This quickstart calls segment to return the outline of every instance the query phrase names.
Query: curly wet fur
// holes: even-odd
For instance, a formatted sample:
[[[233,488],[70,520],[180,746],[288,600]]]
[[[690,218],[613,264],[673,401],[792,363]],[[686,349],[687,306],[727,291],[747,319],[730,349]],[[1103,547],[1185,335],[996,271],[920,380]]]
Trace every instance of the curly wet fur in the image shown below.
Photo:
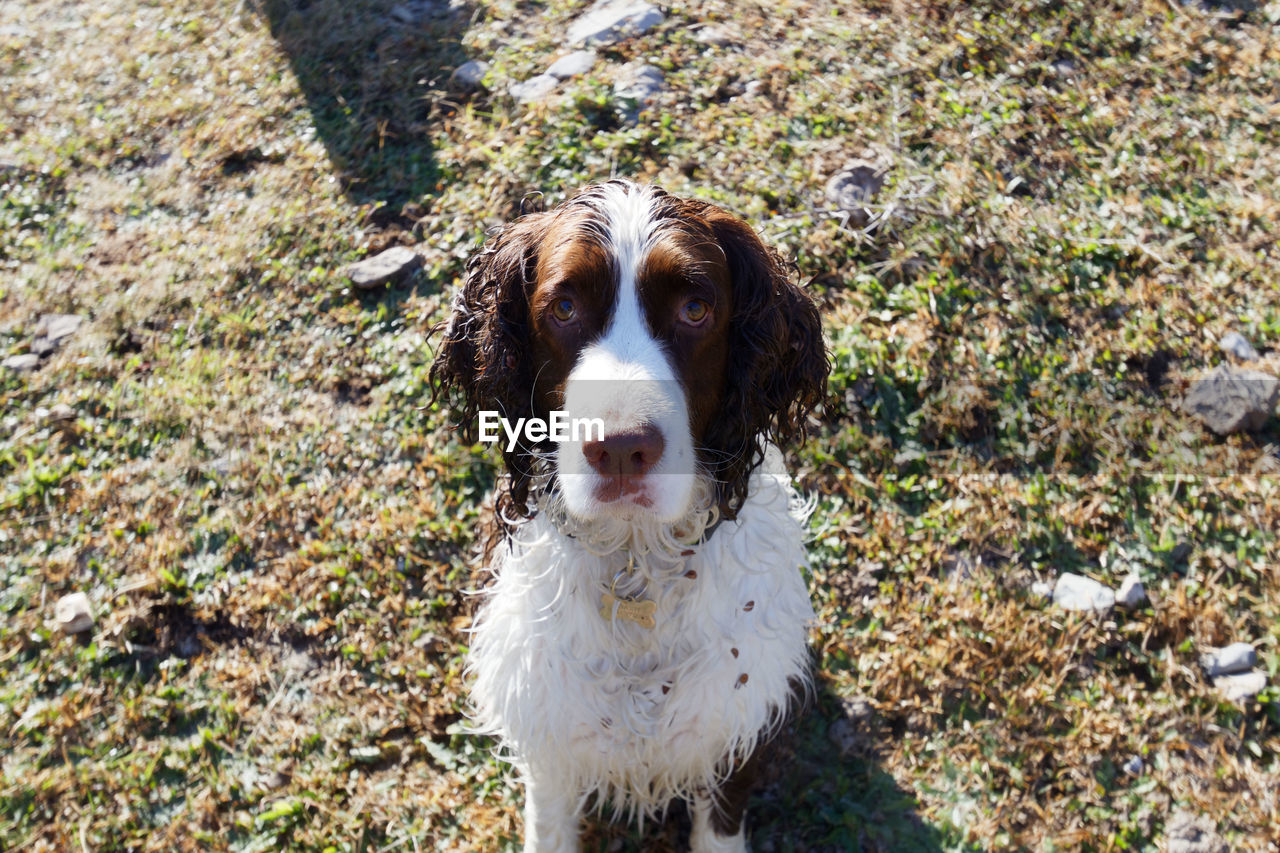
[[[700,201],[676,199],[658,188],[648,188],[657,201],[671,204],[673,215],[695,217],[708,225],[723,250],[734,285],[735,305],[730,327],[732,357],[721,414],[699,444],[704,466],[716,480],[717,503],[724,518],[733,519],[746,496],[750,474],[762,462],[765,441],[783,445],[805,436],[808,414],[824,398],[829,367],[816,304],[793,279],[779,255],[764,245],[745,222],[712,205]],[[482,250],[470,259],[462,288],[457,292],[430,375],[434,399],[442,393],[463,441],[476,441],[478,410],[494,408],[511,421],[536,414],[531,393],[537,366],[531,362],[529,299],[542,240],[556,217],[592,203],[591,189],[555,211],[530,213],[494,232]],[[530,517],[529,490],[536,473],[537,448],[522,443],[512,449],[501,448],[508,476],[500,483],[497,504],[500,518],[508,520]]]
[[[769,450],[769,462],[757,468],[737,520],[720,525],[706,543],[698,543],[715,511],[698,513],[683,524],[640,527],[617,548],[608,534],[601,538],[566,535],[552,509],[521,526],[503,549],[473,627],[468,669],[476,729],[501,736],[503,756],[529,777],[547,776],[575,794],[579,810],[592,796],[639,817],[659,814],[673,797],[692,797],[715,789],[786,717],[796,684],[808,683],[807,626],[813,617],[803,576],[802,525],[809,509],[792,491],[777,449]],[[655,629],[600,618],[601,598],[625,564],[627,549],[636,556],[636,573],[657,605]]]

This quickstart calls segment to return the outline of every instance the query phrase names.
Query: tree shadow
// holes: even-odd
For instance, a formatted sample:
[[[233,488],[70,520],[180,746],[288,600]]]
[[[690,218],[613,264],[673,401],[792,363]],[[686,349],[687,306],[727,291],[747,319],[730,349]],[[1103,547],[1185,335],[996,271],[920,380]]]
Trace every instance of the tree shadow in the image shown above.
[[[957,835],[931,825],[918,815],[918,800],[881,767],[876,754],[877,742],[890,735],[883,721],[847,719],[843,701],[824,680],[819,679],[814,703],[780,733],[771,748],[769,763],[747,809],[747,835],[755,853],[809,853],[813,851],[864,851],[868,853],[932,853],[969,849]],[[667,819],[638,833],[634,827],[592,815],[588,819],[583,848],[594,853],[640,853],[674,853],[688,849],[690,820],[684,804],[674,804]],[[837,746],[829,735],[833,726],[843,724],[846,732]]]
[[[250,0],[255,12],[266,19],[272,35],[286,53],[310,108],[313,124],[348,195],[356,204],[369,204],[397,215],[404,205],[436,192],[440,177],[432,135],[443,112],[453,108],[444,90],[451,70],[466,60],[460,41],[471,19],[470,3],[455,0]]]

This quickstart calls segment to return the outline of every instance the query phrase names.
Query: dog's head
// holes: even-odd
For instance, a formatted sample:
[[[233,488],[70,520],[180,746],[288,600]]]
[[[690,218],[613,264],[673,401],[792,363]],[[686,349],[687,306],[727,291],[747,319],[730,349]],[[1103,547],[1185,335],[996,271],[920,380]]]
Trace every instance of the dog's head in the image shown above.
[[[550,462],[567,510],[580,519],[649,517],[674,522],[690,512],[698,476],[712,480],[721,514],[732,518],[746,497],[748,476],[763,458],[765,440],[781,443],[803,432],[805,417],[824,395],[828,366],[817,307],[745,222],[710,204],[675,198],[655,188],[613,181],[589,188],[554,210],[526,215],[497,232],[470,262],[430,374],[437,393],[444,390],[465,440],[477,440],[480,412],[495,409],[509,424],[562,412],[566,442],[500,439],[510,478],[504,511],[529,515],[529,489],[539,458]]]

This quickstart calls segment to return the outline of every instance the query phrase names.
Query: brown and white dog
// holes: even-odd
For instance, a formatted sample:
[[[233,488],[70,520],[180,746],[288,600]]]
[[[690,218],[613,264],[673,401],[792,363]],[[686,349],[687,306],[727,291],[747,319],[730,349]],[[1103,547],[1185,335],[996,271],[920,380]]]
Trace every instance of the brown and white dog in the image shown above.
[[[577,851],[581,814],[591,800],[639,817],[661,813],[676,796],[691,800],[693,851],[745,851],[744,812],[752,755],[770,739],[789,712],[798,686],[808,685],[807,627],[813,616],[802,571],[804,503],[796,497],[776,445],[803,435],[808,412],[823,398],[828,366],[817,308],[745,222],[714,206],[625,181],[613,181],[587,189],[554,210],[526,215],[498,231],[470,263],[432,370],[433,383],[451,402],[464,438],[475,440],[481,411],[492,409],[511,422],[558,413],[603,424],[603,435],[583,434],[561,442],[520,440],[502,446],[507,473],[496,500],[505,535],[491,566],[495,576],[476,618],[468,660],[475,726],[496,737],[526,786],[525,851]]]

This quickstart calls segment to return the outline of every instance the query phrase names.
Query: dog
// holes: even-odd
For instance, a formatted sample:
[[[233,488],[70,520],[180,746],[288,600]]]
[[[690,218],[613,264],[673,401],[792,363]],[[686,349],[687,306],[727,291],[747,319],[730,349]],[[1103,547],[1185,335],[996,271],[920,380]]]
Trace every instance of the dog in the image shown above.
[[[543,431],[511,430],[501,449],[507,474],[495,489],[500,541],[490,554],[493,577],[475,616],[467,666],[474,727],[495,737],[525,786],[525,853],[577,851],[583,815],[593,802],[640,821],[663,813],[676,797],[690,801],[694,853],[745,851],[745,802],[763,750],[810,686],[807,634],[813,615],[803,574],[805,505],[793,489],[778,446],[804,436],[808,416],[824,397],[829,366],[817,305],[744,221],[709,203],[675,197],[655,187],[617,180],[589,187],[555,209],[530,213],[494,232],[469,263],[431,369],[433,391],[452,411],[464,440],[475,442],[486,410],[516,424],[560,413],[588,428],[552,442]]]

